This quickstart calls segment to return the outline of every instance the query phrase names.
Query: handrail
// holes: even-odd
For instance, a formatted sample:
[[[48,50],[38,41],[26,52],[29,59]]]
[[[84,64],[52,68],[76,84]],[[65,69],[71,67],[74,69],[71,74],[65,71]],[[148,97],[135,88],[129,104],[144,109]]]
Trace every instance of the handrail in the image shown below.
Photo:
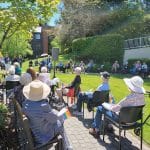
[[[134,49],[146,47],[150,47],[150,36],[144,36],[146,37],[141,37],[132,39],[128,39],[124,41],[124,49],[126,50],[130,49]]]

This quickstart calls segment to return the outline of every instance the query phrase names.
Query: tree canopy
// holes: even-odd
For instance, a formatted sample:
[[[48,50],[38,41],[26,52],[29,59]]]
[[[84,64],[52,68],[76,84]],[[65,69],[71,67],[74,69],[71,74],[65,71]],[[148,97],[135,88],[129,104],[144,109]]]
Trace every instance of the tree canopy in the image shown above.
[[[0,3],[0,49],[2,49],[3,45],[5,40],[7,40],[12,37],[12,36],[18,32],[26,35],[26,39],[30,39],[31,38],[31,34],[38,25],[42,23],[43,24],[47,22],[49,18],[53,15],[53,13],[57,11],[57,5],[59,2],[59,0],[1,0]]]

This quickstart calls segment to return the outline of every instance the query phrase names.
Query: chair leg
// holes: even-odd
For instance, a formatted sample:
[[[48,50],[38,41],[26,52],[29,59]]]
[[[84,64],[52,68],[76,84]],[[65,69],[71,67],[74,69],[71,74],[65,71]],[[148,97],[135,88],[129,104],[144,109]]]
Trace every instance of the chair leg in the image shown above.
[[[105,130],[105,113],[104,115],[102,127],[103,129],[103,140],[104,142]]]
[[[84,118],[84,102],[82,102],[83,112],[83,120]]]
[[[67,103],[69,107],[69,99],[67,95]]]
[[[143,138],[143,126],[141,126],[141,132],[140,145],[140,150],[142,150],[142,146]]]
[[[126,137],[126,130],[124,130],[124,137]]]
[[[92,115],[93,119],[94,122],[94,120],[94,106],[92,111],[93,113]]]
[[[121,150],[121,129],[119,127],[119,150]]]

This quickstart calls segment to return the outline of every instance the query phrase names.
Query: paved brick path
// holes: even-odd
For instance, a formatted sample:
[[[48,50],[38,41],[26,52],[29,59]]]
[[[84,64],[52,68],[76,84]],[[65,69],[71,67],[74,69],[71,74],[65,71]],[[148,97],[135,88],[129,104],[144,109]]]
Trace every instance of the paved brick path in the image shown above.
[[[88,130],[91,124],[92,120],[92,113],[87,112],[87,109],[85,112],[85,117],[84,121],[82,117],[73,116],[65,121],[65,128],[69,141],[71,144],[73,148],[73,150],[117,150],[118,148],[118,131],[119,130],[115,129],[115,134],[110,134],[105,136],[105,144],[102,140],[102,136],[101,135],[101,139],[98,140],[96,139],[88,133]],[[126,136],[127,138],[122,137],[122,149],[125,150],[138,150],[140,146],[140,140],[137,139],[139,138],[135,136],[128,132],[127,131]],[[143,150],[150,150],[150,146],[147,145],[143,143]]]

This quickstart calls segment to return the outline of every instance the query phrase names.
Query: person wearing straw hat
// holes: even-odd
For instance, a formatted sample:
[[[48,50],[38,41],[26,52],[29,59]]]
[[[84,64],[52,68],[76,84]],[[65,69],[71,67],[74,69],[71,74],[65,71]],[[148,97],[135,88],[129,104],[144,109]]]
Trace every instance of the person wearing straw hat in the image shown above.
[[[49,104],[48,100],[48,96],[50,92],[50,87],[46,84],[42,82],[39,80],[33,80],[32,82],[25,86],[24,85],[23,92],[23,93],[27,100],[25,100],[22,104],[22,109],[25,115],[29,118],[30,122],[30,126],[34,136],[36,144],[45,144],[47,143],[57,135],[59,134],[63,134],[61,135],[64,136],[63,119],[63,117],[58,115],[58,112],[55,110],[51,109],[51,107]]]
[[[143,79],[139,76],[135,76],[130,78],[125,78],[123,79],[128,88],[130,92],[130,94],[124,98],[117,104],[113,104],[103,103],[102,105],[107,111],[108,109],[107,114],[113,119],[117,119],[118,117],[118,113],[122,107],[131,106],[141,106],[145,104],[144,97],[145,89],[143,87]],[[92,124],[92,128],[89,129],[89,133],[95,137],[95,138],[99,138],[100,131],[99,128],[101,127],[102,119],[102,109],[99,109],[99,106],[98,106],[94,121]]]

